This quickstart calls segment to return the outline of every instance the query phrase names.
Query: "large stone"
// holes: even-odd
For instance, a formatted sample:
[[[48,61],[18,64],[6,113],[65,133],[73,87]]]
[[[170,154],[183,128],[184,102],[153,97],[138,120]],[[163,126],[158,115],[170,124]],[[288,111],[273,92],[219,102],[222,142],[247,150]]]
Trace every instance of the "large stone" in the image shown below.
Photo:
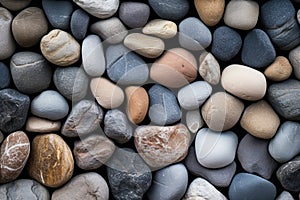
[[[8,10],[2,7],[0,7],[0,49],[1,47],[0,56],[0,60],[3,60],[9,58],[15,51],[16,47],[14,39],[12,34],[11,27],[13,16]],[[2,3],[4,1],[3,0],[0,2]]]
[[[200,18],[206,25],[211,26],[215,26],[221,19],[223,15],[225,6],[225,0],[217,0],[213,1],[209,0],[195,0],[194,3],[199,16],[200,16]]]
[[[290,161],[284,164],[277,170],[276,175],[281,184],[286,190],[296,192],[300,192],[300,181],[299,183],[300,175],[300,158],[298,155],[297,157]]]

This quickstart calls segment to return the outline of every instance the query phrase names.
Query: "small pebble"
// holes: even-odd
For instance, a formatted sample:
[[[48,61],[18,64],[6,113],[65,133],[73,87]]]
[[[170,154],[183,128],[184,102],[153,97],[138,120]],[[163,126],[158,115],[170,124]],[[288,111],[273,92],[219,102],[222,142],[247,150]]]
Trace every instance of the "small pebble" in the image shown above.
[[[85,38],[88,28],[90,20],[90,18],[88,14],[84,11],[81,9],[76,9],[72,14],[70,22],[70,27],[72,35],[78,40],[82,40]]]
[[[287,191],[283,191],[276,199],[277,200],[295,200],[292,195],[288,192]]]
[[[200,16],[200,19],[208,26],[215,26],[221,19],[223,15],[225,6],[225,0],[217,0],[213,1],[209,0],[195,0],[194,3],[195,6],[199,16]]]
[[[212,54],[207,52],[202,52],[199,58],[199,64],[200,62],[199,68],[198,70],[200,75],[204,80],[213,85],[217,85],[219,83],[221,75],[220,68],[220,66],[218,62]]]
[[[282,81],[288,79],[292,73],[293,68],[292,67],[289,61],[286,57],[282,56],[278,56],[272,64],[268,66],[264,72],[264,74],[269,80],[276,81]],[[296,70],[294,67],[294,72],[296,75]],[[290,60],[292,61],[291,57]],[[290,54],[291,56],[291,53]],[[300,76],[299,77],[300,79]]]
[[[4,64],[5,63],[0,62],[0,90],[1,90],[9,86],[11,82],[11,76],[9,68]]]
[[[61,122],[59,121],[53,121],[32,116],[28,118],[26,122],[26,131],[30,132],[39,133],[45,133],[56,132],[60,130],[61,126]]]
[[[196,133],[204,124],[204,122],[201,116],[199,109],[195,109],[197,110],[191,110],[186,112],[186,124],[188,128],[192,133]]]
[[[188,13],[190,6],[189,7],[189,2],[186,0],[148,0],[148,2],[156,14],[160,17],[164,19],[173,20],[178,20],[182,18]]]
[[[293,69],[293,73],[298,80],[300,80],[300,46],[290,51],[289,56],[289,61],[291,62]]]
[[[163,39],[167,39],[172,38],[177,34],[177,27],[176,23],[173,22],[168,20],[158,19],[154,19],[147,23],[142,30],[143,33],[153,35],[159,37]]]
[[[0,7],[0,49],[1,47],[0,56],[0,60],[3,60],[9,58],[15,51],[16,47],[14,39],[12,33],[11,29],[11,25],[13,20],[13,15],[6,9],[2,7]],[[4,0],[1,0],[1,2],[2,4]]]
[[[119,8],[119,16],[120,18],[128,27],[133,28],[140,28],[144,26],[147,22],[150,15],[150,9],[148,5],[144,3],[138,2],[122,2]]]
[[[12,11],[15,11],[20,10],[26,7],[30,4],[32,0],[21,0],[23,1],[15,0],[0,0],[0,2],[3,6]]]

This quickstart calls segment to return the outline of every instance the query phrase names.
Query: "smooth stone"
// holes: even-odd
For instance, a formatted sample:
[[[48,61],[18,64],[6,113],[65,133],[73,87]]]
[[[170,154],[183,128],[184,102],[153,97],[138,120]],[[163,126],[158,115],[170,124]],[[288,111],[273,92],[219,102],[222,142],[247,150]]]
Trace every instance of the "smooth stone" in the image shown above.
[[[48,34],[43,37],[40,43],[40,48],[42,53],[47,60],[56,65],[61,66],[67,66],[73,64],[79,60],[80,56],[80,44],[68,33],[64,31],[57,29],[51,30]]]
[[[155,19],[150,21],[143,27],[142,32],[145,34],[153,35],[159,37],[163,39],[169,39],[175,37],[175,36],[177,33],[177,27],[176,23],[173,22],[168,20],[159,19]]]
[[[280,119],[276,113],[273,109],[265,100],[262,100],[255,103],[253,103],[246,108],[240,121],[240,126],[244,129],[249,133],[254,136],[263,139],[269,139],[273,137],[275,135],[278,128],[280,124]]]
[[[157,85],[152,86],[148,92],[149,98],[149,100],[150,98],[148,115],[152,123],[154,123],[158,125],[166,125],[174,123],[180,120],[181,118],[181,110],[177,102],[177,98],[176,97],[171,90],[168,89],[160,85],[155,84]]]
[[[259,175],[266,179],[270,179],[273,173],[277,167],[277,163],[271,156],[268,151],[268,141],[257,138],[249,134],[248,134],[243,137],[244,138],[240,141],[237,152],[238,159],[242,166],[244,170],[250,173],[254,173]]]
[[[73,6],[71,2],[70,1],[62,0],[42,0],[42,6],[45,13],[51,25],[55,28],[61,29],[65,30],[69,28],[70,21],[72,12],[73,12]]]
[[[54,191],[51,198],[53,200],[77,199],[83,199],[87,200],[94,199],[108,200],[109,198],[109,189],[107,184],[104,178],[100,175],[94,172],[86,172],[88,173],[83,173],[74,177],[65,185],[61,188]]]
[[[88,30],[89,22],[90,22],[90,18],[88,14],[84,11],[81,9],[77,9],[72,13],[70,21],[70,27],[72,35],[78,40],[83,40],[85,37]]]
[[[269,151],[272,157],[279,162],[282,163],[286,162],[290,160],[295,156],[300,153],[300,134],[299,136],[300,128],[300,124],[296,122],[288,121],[286,121],[281,125],[276,134],[274,138],[270,141],[269,146]]]
[[[280,182],[283,187],[284,188],[289,191],[296,192],[300,192],[300,181],[299,183],[300,175],[300,158],[298,155],[297,157],[290,161],[284,164],[277,170],[276,174],[277,178]]]
[[[89,35],[83,40],[82,45],[81,51],[82,57],[82,65],[85,71],[88,75],[93,77],[97,76],[101,76],[104,74],[106,66],[106,62],[104,54],[103,45],[101,39],[96,35]]]
[[[2,89],[4,90],[0,90],[0,111],[1,115],[0,122],[0,130],[6,133],[10,133],[21,129],[25,124],[27,117],[28,112],[30,105],[30,99],[28,96],[21,93],[13,89]]]
[[[292,195],[288,192],[287,191],[283,191],[276,199],[277,200],[295,200]]]
[[[228,187],[236,171],[236,164],[234,161],[229,165],[225,167],[217,169],[210,169],[206,168],[199,164],[198,160],[197,159],[195,151],[195,147],[191,146],[188,154],[186,158],[184,163],[187,168],[189,172],[198,177],[202,177],[208,181],[215,186],[220,187]]]
[[[201,116],[199,109],[195,109],[197,110],[191,110],[186,112],[186,125],[188,128],[192,133],[196,133],[204,124],[204,122]]]
[[[298,46],[298,47],[290,51],[289,56],[289,61],[291,62],[293,69],[293,73],[298,80],[300,80],[300,46]]]
[[[152,125],[144,126],[140,126],[136,128],[134,135],[134,140],[135,146],[139,154],[152,169],[158,169],[180,161],[186,157],[190,143],[191,137],[189,132],[187,128],[182,124],[178,124],[173,126],[150,126]]]
[[[224,89],[234,95],[242,99],[250,101],[255,101],[263,98],[266,92],[267,86],[266,79],[264,75],[259,71],[249,67],[243,65],[233,64],[234,65],[230,65],[223,70],[221,78],[221,82]],[[235,84],[238,83],[240,84]]]
[[[207,52],[202,52],[199,58],[199,68],[198,70],[200,75],[204,80],[213,85],[217,85],[219,82],[221,77],[220,66],[218,62],[212,54]]]
[[[149,200],[158,200],[156,199],[164,200],[168,200],[170,199],[175,200],[179,200],[183,197],[188,186],[188,174],[187,170],[183,164],[175,164],[159,170],[155,174],[153,178],[153,183],[147,193],[147,196]]]
[[[109,45],[106,50],[105,55],[106,60],[107,64],[107,68],[108,68],[118,61],[120,58],[121,57],[126,54],[131,52],[133,53],[130,49],[126,48],[123,44],[116,44],[114,45]]]
[[[195,178],[191,183],[183,199],[184,200],[203,200],[217,200],[215,199],[222,200],[227,200],[227,198],[211,184],[206,180],[201,178]]]
[[[25,51],[27,52],[19,52],[13,55],[10,62],[10,69],[13,81],[15,85],[19,91],[24,93],[31,94],[40,92],[46,89],[50,86],[51,81],[53,72],[52,73],[52,68],[44,57],[40,54],[33,52]]]
[[[13,20],[13,15],[6,9],[2,7],[0,7],[0,49],[1,47],[0,56],[0,60],[3,60],[9,58],[15,51],[16,47],[14,39],[12,33],[11,29],[11,25]],[[3,0],[1,0],[1,3],[3,3]]]
[[[242,199],[251,200],[274,200],[276,196],[276,188],[274,184],[258,176],[252,174],[246,173],[240,173],[236,175],[235,176],[229,188],[229,196],[230,200],[238,200]]]
[[[0,90],[1,90],[9,86],[11,82],[11,76],[9,68],[4,64],[5,63],[0,62]]]
[[[180,22],[178,27],[179,29],[179,43],[181,47],[191,50],[195,51],[202,50],[206,48],[211,44],[212,40],[212,36],[210,30],[198,19],[194,17],[189,17]]]
[[[201,112],[203,118],[205,122],[208,126],[211,129],[215,131],[224,131],[229,129],[236,125],[240,118],[244,109],[244,104],[240,100],[229,94],[224,92],[216,92],[218,93],[213,94],[205,103],[202,107]]]
[[[114,143],[105,136],[101,134],[97,133],[96,133],[92,135],[87,135],[89,136],[82,138],[81,136],[80,140],[75,141],[74,146],[73,152],[76,163],[77,166],[82,169],[87,170],[91,170],[100,168],[103,164],[105,164],[108,160],[113,154],[115,150],[115,146]]]
[[[121,111],[116,109],[113,109],[108,111],[105,115],[104,122],[104,133],[110,138],[117,142],[122,144],[128,142],[131,138],[133,134],[133,132],[132,127],[128,120],[126,115]]]
[[[274,61],[276,57],[276,52],[272,43],[267,34],[263,31],[259,29],[254,29],[247,34],[244,41],[241,57],[244,64],[248,65],[254,68],[262,68],[267,66],[273,62],[275,62]],[[255,51],[252,50],[255,49]]]
[[[122,2],[119,8],[119,16],[120,18],[123,22],[125,24],[129,27],[132,28],[140,28],[144,26],[147,22],[150,15],[150,8],[147,4],[139,2]]]
[[[12,23],[12,32],[17,43],[22,47],[31,47],[39,43],[41,38],[47,33],[48,29],[48,22],[44,13],[40,8],[34,7],[30,7],[23,10],[16,16],[15,17]]]
[[[186,0],[148,0],[148,2],[156,14],[161,18],[171,20],[178,20],[182,18],[188,13],[190,6],[189,7],[189,2]]]
[[[286,57],[282,56],[278,56],[272,64],[268,66],[264,72],[264,74],[269,80],[276,81],[283,81],[287,79],[291,76],[293,69],[289,61]],[[296,74],[296,70],[294,67],[294,74]],[[290,59],[291,61],[293,60],[291,59]],[[290,54],[291,56],[291,53]],[[300,73],[300,70],[299,71]],[[300,79],[300,76],[299,77]]]
[[[150,75],[151,79],[166,87],[171,88],[180,88],[194,81],[197,77],[197,62],[193,54],[182,48],[174,48],[167,51],[157,60],[153,63],[150,69]]]
[[[203,128],[198,131],[195,141],[195,150],[197,159],[200,164],[205,167],[213,169],[220,168],[224,167],[232,163],[234,160],[238,143],[238,138],[235,133],[231,131],[222,132],[215,132],[207,128]]]
[[[107,19],[96,22],[90,26],[90,28],[91,32],[98,35],[103,39],[105,43],[116,44],[122,42],[127,35],[128,34],[128,30],[127,29],[120,20],[120,19],[116,17],[112,17],[112,18]]]
[[[39,133],[45,133],[56,132],[60,130],[61,126],[61,122],[59,121],[53,121],[32,116],[28,118],[26,122],[26,128],[25,126],[26,131],[30,132]]]
[[[152,175],[151,171],[141,157],[131,149],[125,148],[118,148],[110,160],[107,165],[107,174],[109,183],[113,197],[117,200],[134,200],[143,199],[144,195],[149,188],[152,182]]]
[[[143,56],[147,58],[156,58],[160,56],[163,52],[165,49],[165,45],[163,41],[159,38],[139,33],[132,33],[128,35],[127,35],[124,40],[124,45],[130,49]]]
[[[225,26],[221,26],[216,29],[213,34],[212,47],[211,51],[214,56],[218,59],[222,60],[223,61],[229,61],[233,58],[239,53],[242,46],[242,39],[239,33],[234,30],[230,28]]]
[[[23,1],[17,0],[0,0],[0,3],[5,7],[10,10],[15,11],[20,10],[28,6],[31,2],[31,0],[21,0]]]
[[[82,99],[86,96],[88,89],[89,83],[89,79],[82,68],[76,67],[57,67],[55,71],[53,77],[53,81],[57,89],[63,96],[69,100],[76,102]]]
[[[194,3],[198,14],[201,20],[208,26],[215,26],[221,19],[223,15],[225,7],[225,0],[218,0],[214,1],[206,0],[195,0]]]
[[[110,17],[116,13],[118,9],[119,5],[119,0],[100,0],[96,1],[92,0],[73,0],[77,5],[90,14],[96,17],[101,19],[105,19]]]
[[[44,118],[51,120],[58,120],[63,118],[68,115],[69,110],[69,106],[67,102],[61,94],[53,90],[45,90],[33,99],[31,103],[31,113],[39,117]]]
[[[205,81],[197,81],[181,88],[178,92],[177,98],[179,103],[181,107],[187,110],[193,110],[199,108],[206,100],[211,94],[212,92],[212,87]]]
[[[46,134],[42,135],[39,135],[34,138],[31,144],[32,145],[30,158],[28,165],[28,170],[29,176],[33,178],[42,184],[48,187],[55,188],[61,186],[71,179],[73,173],[74,167],[74,162],[73,158],[72,153],[69,147],[65,142],[59,135],[55,134]]]
[[[292,79],[291,79],[286,80],[286,81],[270,85],[268,89],[268,94],[267,96],[270,103],[274,109],[280,115],[284,117],[288,120],[300,120],[300,106],[299,102],[300,98],[300,81],[299,81]]]
[[[93,101],[87,100],[81,100],[73,107],[64,124],[62,128],[61,132],[64,136],[71,137],[83,137],[91,133],[99,128],[100,128],[100,123],[102,122],[103,118],[103,112],[101,108],[98,104]]]
[[[22,131],[18,131],[8,135],[5,139],[1,145],[0,155],[0,183],[5,183],[10,182],[18,178],[26,164],[30,153],[30,142],[26,134]]]

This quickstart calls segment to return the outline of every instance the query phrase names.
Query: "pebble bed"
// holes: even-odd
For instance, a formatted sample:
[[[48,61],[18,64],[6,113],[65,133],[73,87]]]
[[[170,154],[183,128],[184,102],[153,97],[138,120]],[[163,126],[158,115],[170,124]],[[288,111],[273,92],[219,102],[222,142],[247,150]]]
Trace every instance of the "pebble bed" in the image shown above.
[[[20,199],[59,200],[71,199],[100,200],[136,200],[140,199],[159,200],[242,200],[300,200],[300,0],[266,0],[262,1],[246,0],[150,0],[146,1],[92,0],[0,0],[0,199],[16,200]]]

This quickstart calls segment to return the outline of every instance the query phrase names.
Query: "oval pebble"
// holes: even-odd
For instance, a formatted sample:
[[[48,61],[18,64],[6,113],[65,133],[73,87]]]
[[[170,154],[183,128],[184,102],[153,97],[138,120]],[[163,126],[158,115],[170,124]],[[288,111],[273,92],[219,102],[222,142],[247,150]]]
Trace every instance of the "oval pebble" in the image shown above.
[[[0,90],[1,90],[9,86],[11,82],[11,76],[9,68],[4,64],[5,63],[0,62]]]
[[[150,9],[148,5],[144,3],[140,2],[122,2],[119,8],[119,16],[120,18],[128,27],[133,28],[140,28],[144,26],[147,22],[150,15]]]
[[[206,25],[211,26],[215,26],[221,19],[223,15],[225,6],[225,0],[217,0],[213,1],[207,0],[195,0],[194,3],[195,6],[199,16],[200,16],[200,18]]]
[[[188,128],[192,133],[196,133],[204,124],[204,122],[199,111],[199,109],[195,109],[197,110],[191,110],[186,112],[186,124]]]
[[[56,132],[60,130],[61,126],[61,122],[59,121],[53,121],[45,119],[32,116],[28,118],[26,122],[26,131],[30,132],[39,133],[45,133]]]
[[[82,40],[85,38],[88,28],[90,20],[90,18],[88,14],[81,9],[76,9],[72,14],[70,22],[70,28],[73,36],[78,40]]]
[[[188,13],[190,6],[189,7],[189,2],[186,0],[148,0],[148,2],[156,14],[160,17],[164,19],[173,20],[178,20],[182,18]]]
[[[212,54],[207,52],[202,52],[199,58],[199,64],[200,62],[199,68],[198,70],[200,75],[204,80],[213,85],[217,85],[219,83],[221,75],[220,68],[220,66],[218,62]]]
[[[30,4],[32,0],[24,0],[20,1],[16,0],[0,0],[0,2],[2,5],[3,6],[10,10],[15,11],[20,10],[26,7]]]
[[[11,13],[6,9],[2,7],[0,7],[0,49],[1,47],[0,56],[0,60],[3,60],[9,58],[15,51],[16,47],[13,35],[12,36],[11,26],[13,19],[13,17]],[[0,2],[3,3],[3,0]]]
[[[282,81],[288,79],[292,73],[293,69],[289,61],[286,57],[282,56],[278,56],[272,64],[268,66],[264,72],[264,75],[269,79],[273,81]],[[294,73],[297,78],[297,70],[294,66]],[[293,60],[290,56],[289,58],[293,63]],[[289,55],[293,54],[292,53],[292,51],[291,51]],[[300,79],[300,76],[298,76],[299,77]]]
[[[168,20],[158,19],[154,19],[149,22],[143,27],[142,31],[144,34],[148,34],[152,35],[165,39],[173,38],[177,33],[177,27],[176,23],[173,22]]]

